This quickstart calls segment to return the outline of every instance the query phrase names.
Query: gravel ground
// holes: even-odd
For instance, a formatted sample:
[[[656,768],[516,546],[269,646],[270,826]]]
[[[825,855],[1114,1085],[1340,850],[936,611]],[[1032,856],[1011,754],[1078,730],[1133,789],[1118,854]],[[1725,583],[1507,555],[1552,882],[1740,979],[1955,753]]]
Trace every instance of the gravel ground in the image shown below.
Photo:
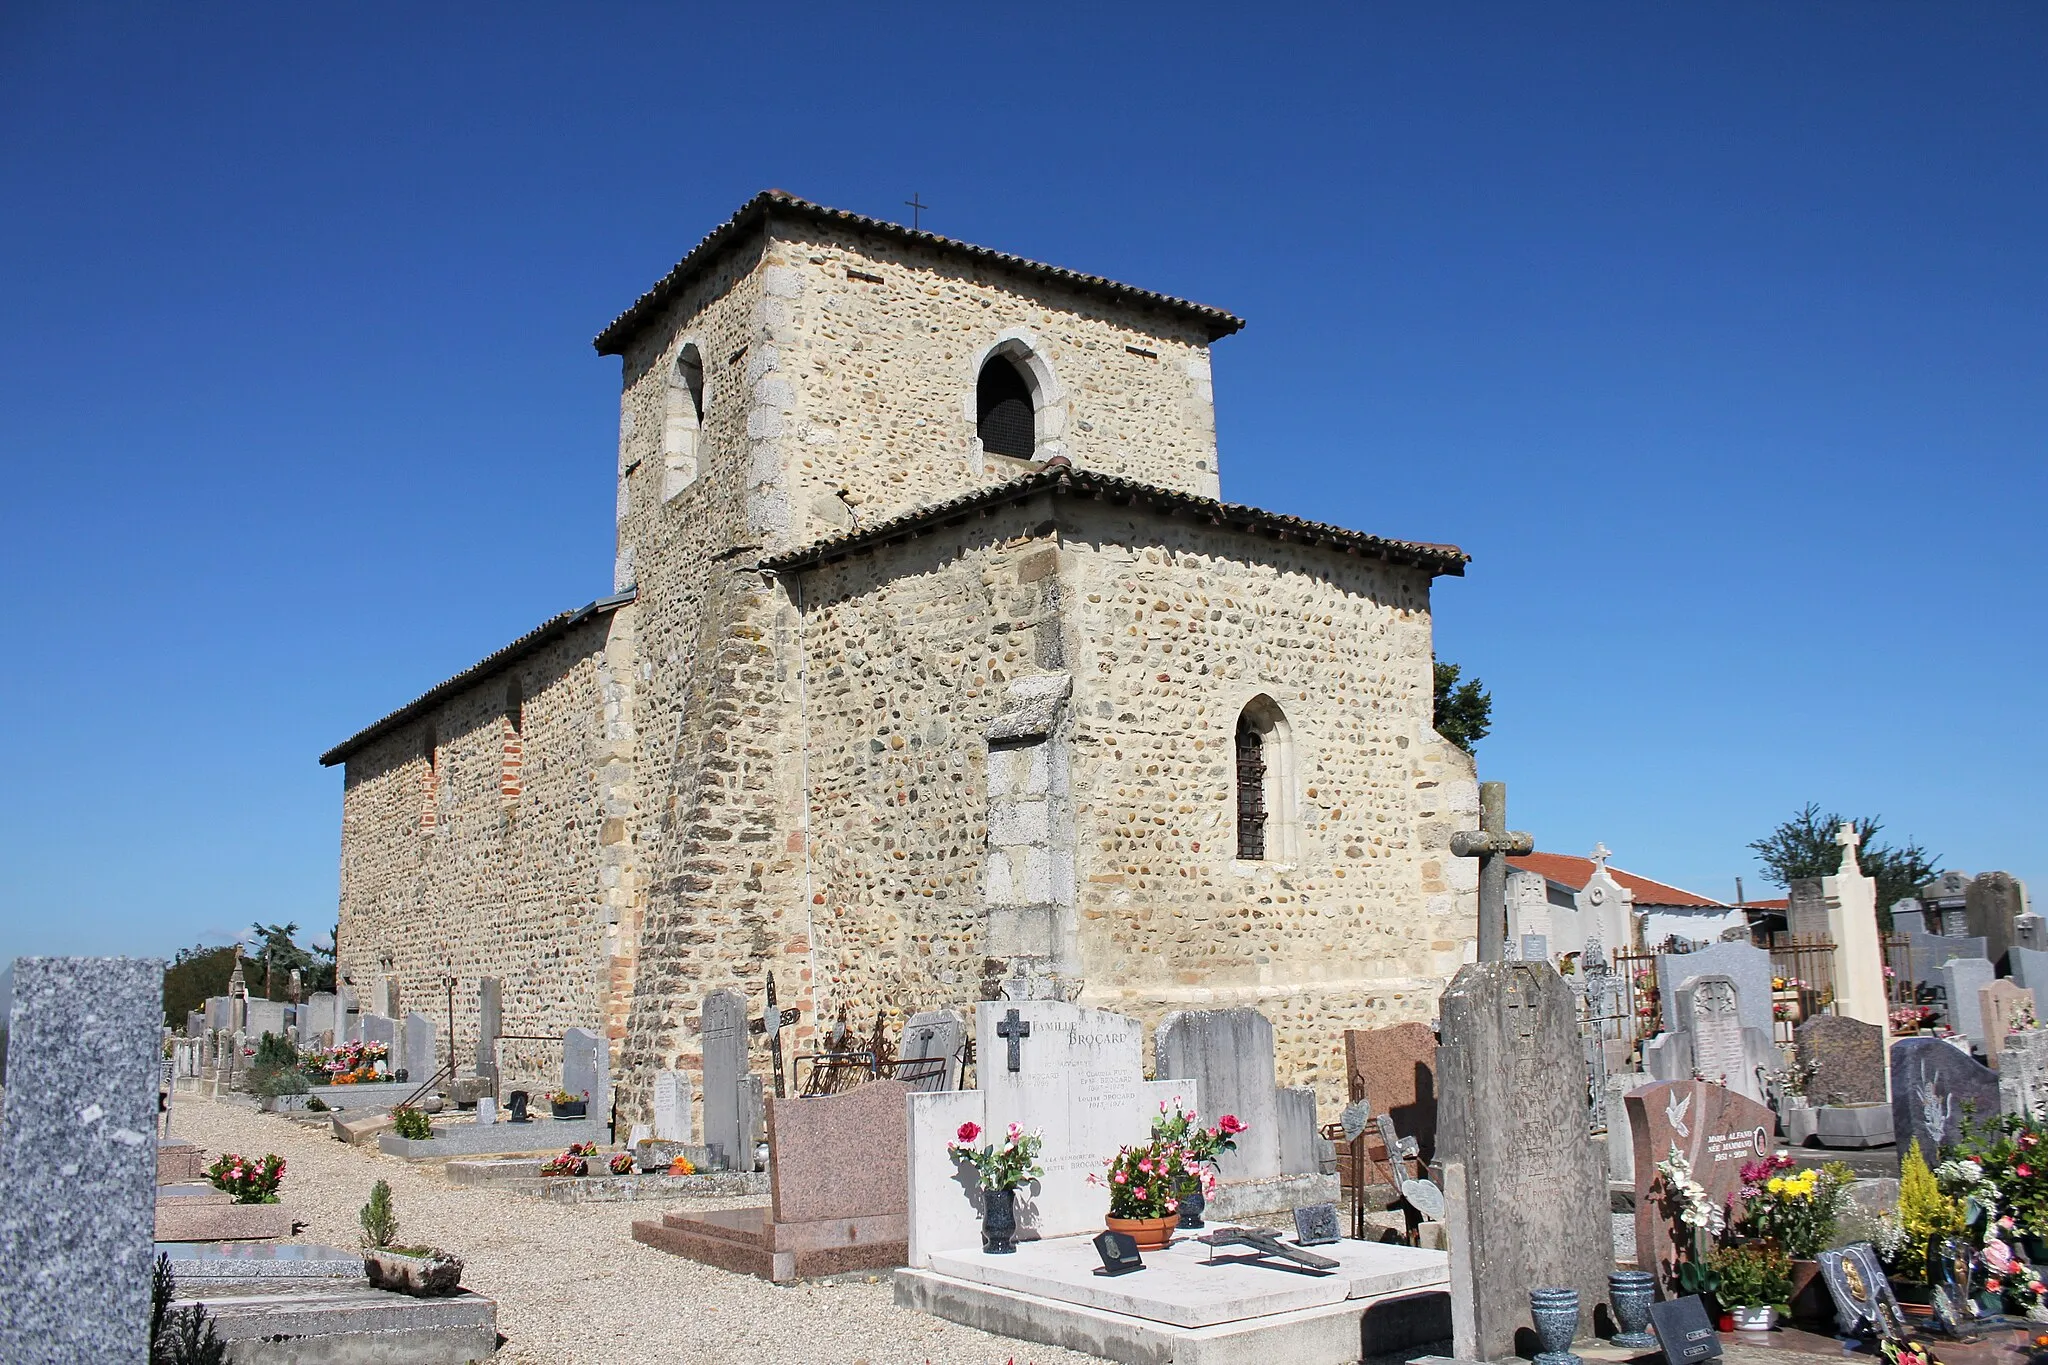
[[[291,1121],[181,1094],[173,1111],[172,1132],[217,1153],[280,1154],[288,1163],[282,1199],[301,1225],[294,1240],[354,1248],[359,1239],[357,1214],[376,1178],[390,1181],[403,1241],[435,1244],[465,1259],[464,1285],[497,1300],[499,1332],[509,1340],[495,1359],[527,1365],[729,1365],[781,1362],[827,1365],[1026,1365],[1084,1365],[1095,1357],[994,1336],[893,1305],[888,1276],[781,1287],[658,1252],[629,1239],[633,1219],[659,1216],[661,1204],[559,1205],[512,1193],[450,1185],[430,1166],[414,1166],[371,1149],[350,1147]],[[708,1210],[749,1200],[681,1200],[677,1206]]]

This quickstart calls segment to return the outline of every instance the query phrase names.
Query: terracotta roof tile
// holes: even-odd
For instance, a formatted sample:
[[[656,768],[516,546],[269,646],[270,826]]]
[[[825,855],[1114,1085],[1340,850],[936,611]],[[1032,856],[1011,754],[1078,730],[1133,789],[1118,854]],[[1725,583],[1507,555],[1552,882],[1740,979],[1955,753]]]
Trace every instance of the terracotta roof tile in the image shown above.
[[[1608,871],[1617,882],[1631,891],[1636,906],[1656,905],[1660,906],[1710,908],[1726,907],[1726,903],[1628,872],[1609,864]],[[1537,851],[1530,854],[1510,857],[1510,866],[1536,872],[1574,892],[1583,888],[1593,875],[1595,864],[1590,858]]]

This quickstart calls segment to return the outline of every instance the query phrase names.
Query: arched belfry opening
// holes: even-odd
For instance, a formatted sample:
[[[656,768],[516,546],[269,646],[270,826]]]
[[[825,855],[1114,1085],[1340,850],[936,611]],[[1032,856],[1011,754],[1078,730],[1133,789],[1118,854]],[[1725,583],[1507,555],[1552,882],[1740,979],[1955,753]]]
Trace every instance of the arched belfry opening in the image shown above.
[[[1004,352],[990,355],[979,373],[977,384],[977,430],[985,453],[1028,459],[1034,458],[1036,443],[1035,423],[1036,405],[1034,390],[1024,371]]]
[[[1242,861],[1292,863],[1297,859],[1298,827],[1294,789],[1295,764],[1291,728],[1283,711],[1271,697],[1261,694],[1247,703],[1239,715],[1235,735],[1235,772],[1236,857]]]
[[[666,393],[663,436],[664,469],[661,496],[666,502],[696,481],[700,467],[698,445],[704,413],[704,368],[700,352],[694,343],[686,343],[679,351],[670,372]]]

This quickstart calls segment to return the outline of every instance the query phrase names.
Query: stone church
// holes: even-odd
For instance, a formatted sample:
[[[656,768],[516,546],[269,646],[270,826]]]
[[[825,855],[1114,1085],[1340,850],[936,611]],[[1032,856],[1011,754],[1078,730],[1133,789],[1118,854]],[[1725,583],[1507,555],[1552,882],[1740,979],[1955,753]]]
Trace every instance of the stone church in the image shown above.
[[[320,761],[345,767],[339,909],[340,972],[361,997],[389,988],[417,1008],[501,977],[507,1033],[545,1037],[573,1024],[607,1030],[625,1119],[643,1111],[653,1070],[698,1065],[701,997],[727,986],[759,1003],[772,972],[802,1051],[846,1008],[855,1022],[1006,995],[1058,995],[1156,1021],[1171,1009],[1255,1005],[1275,1022],[1284,1083],[1316,1085],[1325,1107],[1341,1103],[1341,1029],[1426,1018],[1473,939],[1475,867],[1448,854],[1450,832],[1478,824],[1472,762],[1432,730],[1431,582],[1468,562],[1456,547],[1386,538],[1221,501],[1210,348],[1243,325],[1228,312],[766,191],[747,202],[595,338],[597,351],[622,360],[614,592],[556,617],[333,748]]]

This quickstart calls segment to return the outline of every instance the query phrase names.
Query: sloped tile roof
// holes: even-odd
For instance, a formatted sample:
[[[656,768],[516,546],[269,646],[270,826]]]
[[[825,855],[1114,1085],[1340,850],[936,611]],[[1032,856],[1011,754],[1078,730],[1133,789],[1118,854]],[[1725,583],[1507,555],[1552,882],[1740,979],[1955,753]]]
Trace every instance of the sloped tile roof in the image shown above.
[[[1607,870],[1613,879],[1632,892],[1635,906],[1655,905],[1682,908],[1729,908],[1726,903],[1627,872],[1610,864]],[[1583,888],[1593,875],[1595,864],[1591,858],[1539,852],[1509,857],[1510,866],[1544,875],[1547,879],[1575,892]]]
[[[1291,542],[1423,568],[1435,575],[1462,576],[1470,557],[1454,545],[1394,540],[1243,505],[1231,504],[1073,467],[1058,457],[1043,468],[1011,480],[914,509],[878,524],[761,560],[761,568],[775,571],[804,569],[910,540],[1046,493],[1087,498]]]
[[[622,354],[637,332],[674,297],[702,275],[728,250],[744,239],[751,229],[771,216],[795,218],[877,234],[901,242],[924,245],[1123,302],[1145,305],[1202,323],[1212,341],[1242,329],[1243,319],[1222,310],[1093,275],[1058,267],[894,223],[812,203],[777,189],[768,189],[752,197],[729,220],[712,231],[650,289],[599,333],[592,343],[600,355]]]

